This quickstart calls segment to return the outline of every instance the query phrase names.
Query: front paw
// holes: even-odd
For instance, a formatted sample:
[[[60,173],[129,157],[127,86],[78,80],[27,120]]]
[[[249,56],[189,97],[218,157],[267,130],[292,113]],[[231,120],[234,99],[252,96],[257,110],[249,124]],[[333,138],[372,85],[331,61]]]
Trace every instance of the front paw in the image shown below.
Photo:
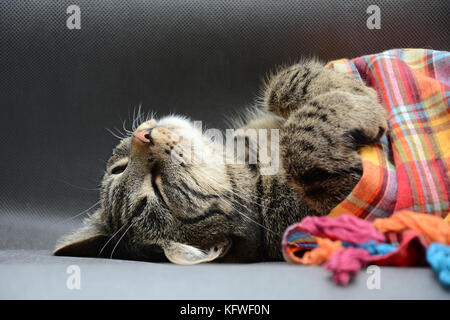
[[[347,92],[339,91],[335,90],[317,97],[311,101],[309,106],[302,111],[303,119],[308,116],[322,121],[316,121],[317,125],[322,127],[331,135],[333,135],[353,150],[360,147],[371,144],[380,140],[383,135],[387,132],[388,126],[388,118],[386,110],[377,102],[376,97],[369,95],[357,95]]]
[[[345,140],[354,148],[358,148],[364,146],[369,145],[376,142],[380,140],[382,136],[386,133],[386,127],[380,126],[376,128],[372,128],[368,130],[364,128],[353,128],[346,132],[345,136]]]
[[[359,123],[353,127],[350,127],[344,134],[344,140],[348,142],[352,148],[357,148],[372,144],[378,141],[386,134],[388,127],[388,123],[386,114],[384,110],[376,110],[379,112],[372,113],[373,119],[372,121],[368,121],[363,123]]]
[[[306,61],[284,68],[279,69],[278,71],[269,77],[265,84],[264,97],[264,103],[268,111],[286,119],[294,111],[300,107],[306,101],[305,97],[314,80],[323,70],[323,65],[313,60],[309,61]]]

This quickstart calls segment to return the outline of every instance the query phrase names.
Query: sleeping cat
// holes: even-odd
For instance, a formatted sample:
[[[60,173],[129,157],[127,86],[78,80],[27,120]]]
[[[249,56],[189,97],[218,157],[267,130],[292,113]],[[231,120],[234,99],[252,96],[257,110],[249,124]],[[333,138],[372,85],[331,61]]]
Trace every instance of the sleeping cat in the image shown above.
[[[245,129],[278,129],[280,167],[276,175],[261,175],[260,165],[221,162],[224,153],[218,152],[200,162],[183,160],[189,146],[195,145],[198,150],[219,147],[218,142],[212,142],[190,121],[181,117],[171,116],[160,119],[149,119],[140,124],[131,136],[124,138],[116,147],[107,165],[100,192],[100,208],[86,219],[82,228],[63,238],[54,255],[110,257],[151,261],[169,261],[180,264],[192,264],[211,261],[242,262],[282,259],[281,237],[286,227],[308,215],[325,215],[349,194],[362,176],[362,165],[357,149],[380,139],[387,129],[387,114],[378,102],[376,92],[357,79],[324,68],[322,64],[313,59],[281,68],[267,79],[258,111],[248,114],[241,126]]]

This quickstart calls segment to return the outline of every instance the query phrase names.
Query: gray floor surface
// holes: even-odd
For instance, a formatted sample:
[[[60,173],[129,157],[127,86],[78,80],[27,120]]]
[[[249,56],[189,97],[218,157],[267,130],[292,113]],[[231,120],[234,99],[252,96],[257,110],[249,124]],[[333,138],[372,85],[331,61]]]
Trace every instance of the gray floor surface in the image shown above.
[[[191,266],[181,266],[168,263],[152,263],[120,260],[62,257],[56,257],[51,254],[54,242],[59,236],[77,225],[80,221],[66,221],[52,216],[28,217],[9,213],[0,215],[0,299],[450,299],[450,293],[439,284],[433,271],[429,268],[399,268],[387,267],[381,268],[380,277],[381,289],[370,289],[366,286],[369,275],[364,269],[346,288],[333,285],[328,272],[319,267],[289,265],[283,262],[240,264],[206,264]],[[73,265],[78,266],[80,271],[80,289],[69,289],[67,283],[69,276],[67,269]]]

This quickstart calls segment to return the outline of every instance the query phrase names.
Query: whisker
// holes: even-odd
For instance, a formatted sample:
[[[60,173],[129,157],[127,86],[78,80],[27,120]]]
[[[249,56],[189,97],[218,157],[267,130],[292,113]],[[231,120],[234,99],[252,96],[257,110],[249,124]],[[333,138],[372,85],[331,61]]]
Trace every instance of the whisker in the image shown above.
[[[133,132],[137,129],[137,125],[136,112],[136,108],[133,108],[132,121],[132,128]]]
[[[123,139],[124,138],[119,136],[111,130],[107,128],[105,128],[108,132],[116,138],[120,140],[121,140]]]
[[[112,259],[114,252],[116,248],[122,239],[132,226],[133,226],[134,222],[132,222],[125,231],[119,239],[115,245],[111,253],[110,258],[111,259]]]
[[[99,191],[100,189],[100,187],[94,188],[87,188],[75,185],[70,183],[63,180],[58,179],[56,180],[60,181],[65,184],[71,187],[76,188],[81,190],[92,191]]]
[[[139,113],[140,117],[139,115],[140,124],[146,121],[146,117],[144,112],[142,112],[142,103],[140,103],[139,106]]]
[[[114,127],[114,128],[122,138],[123,139],[127,137],[129,136],[125,133],[121,131],[116,127]]]
[[[63,220],[61,221],[59,221],[59,223],[63,223],[71,220],[75,218],[88,212],[100,203],[100,200],[99,200],[90,207],[74,216],[71,217]]]
[[[126,127],[126,120],[124,120],[122,124],[122,127],[125,133],[130,136],[133,134],[133,131],[128,130]]]
[[[125,227],[125,224],[117,230],[108,240],[103,246],[100,251],[98,255],[99,257],[103,251],[111,240]]]

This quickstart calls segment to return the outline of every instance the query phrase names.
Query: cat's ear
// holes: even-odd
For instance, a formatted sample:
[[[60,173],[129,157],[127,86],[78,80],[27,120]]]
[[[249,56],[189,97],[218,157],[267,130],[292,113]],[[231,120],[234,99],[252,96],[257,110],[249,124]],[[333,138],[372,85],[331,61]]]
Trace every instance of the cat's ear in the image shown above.
[[[212,261],[220,257],[224,251],[226,247],[220,245],[212,248],[206,251],[197,248],[192,246],[176,242],[170,242],[163,247],[165,255],[169,261],[177,264],[188,265],[203,263]]]
[[[63,237],[58,243],[54,252],[54,255],[59,256],[97,257],[101,257],[101,252],[110,237],[103,231],[98,220],[99,214],[98,211],[84,221],[84,226],[74,232]]]

